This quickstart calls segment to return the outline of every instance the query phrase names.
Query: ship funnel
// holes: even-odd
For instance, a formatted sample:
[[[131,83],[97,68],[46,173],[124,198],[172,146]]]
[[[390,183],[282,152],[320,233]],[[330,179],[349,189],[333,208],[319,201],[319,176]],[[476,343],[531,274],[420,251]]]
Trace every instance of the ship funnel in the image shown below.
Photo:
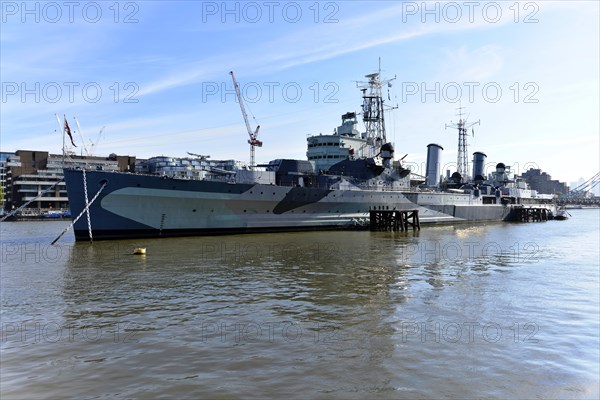
[[[485,181],[484,169],[485,161],[487,157],[486,153],[480,152],[473,152],[473,180],[477,182],[478,181]]]
[[[440,145],[432,143],[428,145],[426,169],[426,186],[437,186],[440,179],[440,161],[441,151],[444,149]]]

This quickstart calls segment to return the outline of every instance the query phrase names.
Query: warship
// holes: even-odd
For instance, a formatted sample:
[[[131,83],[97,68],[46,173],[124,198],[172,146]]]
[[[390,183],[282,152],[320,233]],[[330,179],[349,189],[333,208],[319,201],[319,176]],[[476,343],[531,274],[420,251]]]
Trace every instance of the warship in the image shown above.
[[[418,211],[421,224],[508,220],[515,208],[530,207],[552,208],[552,196],[540,194],[529,188],[524,180],[513,174],[508,166],[498,162],[493,171],[486,175],[486,154],[475,151],[471,179],[466,154],[467,121],[461,117],[456,127],[459,133],[459,154],[457,171],[450,176],[441,177],[440,170],[441,145],[428,144],[425,176],[417,175],[395,158],[395,147],[387,140],[384,115],[387,109],[382,94],[382,88],[391,85],[391,80],[382,79],[379,72],[366,75],[366,81],[356,83],[363,95],[360,111],[343,113],[341,124],[330,134],[311,135],[307,139],[307,160],[277,159],[257,166],[254,161],[254,146],[262,146],[257,130],[251,130],[235,76],[231,73],[250,139],[251,158],[248,166],[225,168],[206,162],[206,156],[200,156],[187,166],[172,167],[169,158],[163,158],[164,167],[137,173],[65,168],[64,173],[76,240],[183,236],[359,228],[368,226],[370,210]],[[168,173],[177,169],[189,170],[193,165],[202,171],[196,175]],[[358,131],[359,116],[364,124],[364,131]]]

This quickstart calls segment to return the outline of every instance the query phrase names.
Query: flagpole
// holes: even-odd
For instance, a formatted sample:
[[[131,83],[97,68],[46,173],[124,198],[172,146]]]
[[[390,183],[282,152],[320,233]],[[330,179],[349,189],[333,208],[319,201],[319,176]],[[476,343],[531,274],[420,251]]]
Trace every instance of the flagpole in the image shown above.
[[[55,112],[55,116],[60,129],[62,134],[62,165],[64,171],[65,163],[65,132],[63,124],[61,124],[61,122],[57,114]]]
[[[65,130],[63,126],[62,133],[62,162],[63,172],[64,174],[65,162]]]

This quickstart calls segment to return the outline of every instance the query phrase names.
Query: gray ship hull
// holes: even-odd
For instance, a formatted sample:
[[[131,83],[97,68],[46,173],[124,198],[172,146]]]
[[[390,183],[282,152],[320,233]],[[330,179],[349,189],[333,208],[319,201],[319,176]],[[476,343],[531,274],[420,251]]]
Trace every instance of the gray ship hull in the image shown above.
[[[332,190],[302,187],[293,187],[259,184],[247,184],[194,180],[184,180],[147,175],[98,171],[86,171],[85,177],[90,201],[105,183],[105,187],[89,209],[93,239],[112,239],[146,237],[158,237],[311,230],[356,228],[367,223],[370,209],[397,210],[419,210],[420,223],[430,223],[472,221],[500,221],[509,218],[511,207],[499,205],[483,205],[469,194],[429,193],[365,190]],[[72,216],[74,220],[85,208],[84,174],[82,170],[65,170],[65,177]],[[89,240],[87,219],[85,215],[75,223],[74,229],[76,240]]]

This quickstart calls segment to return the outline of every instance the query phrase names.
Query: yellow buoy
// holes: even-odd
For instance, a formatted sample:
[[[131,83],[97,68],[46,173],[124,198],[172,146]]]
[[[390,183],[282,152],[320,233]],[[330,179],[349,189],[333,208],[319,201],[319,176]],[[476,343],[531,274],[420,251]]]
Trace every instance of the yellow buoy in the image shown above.
[[[138,255],[145,255],[146,253],[146,248],[135,248],[133,252],[133,254]]]

